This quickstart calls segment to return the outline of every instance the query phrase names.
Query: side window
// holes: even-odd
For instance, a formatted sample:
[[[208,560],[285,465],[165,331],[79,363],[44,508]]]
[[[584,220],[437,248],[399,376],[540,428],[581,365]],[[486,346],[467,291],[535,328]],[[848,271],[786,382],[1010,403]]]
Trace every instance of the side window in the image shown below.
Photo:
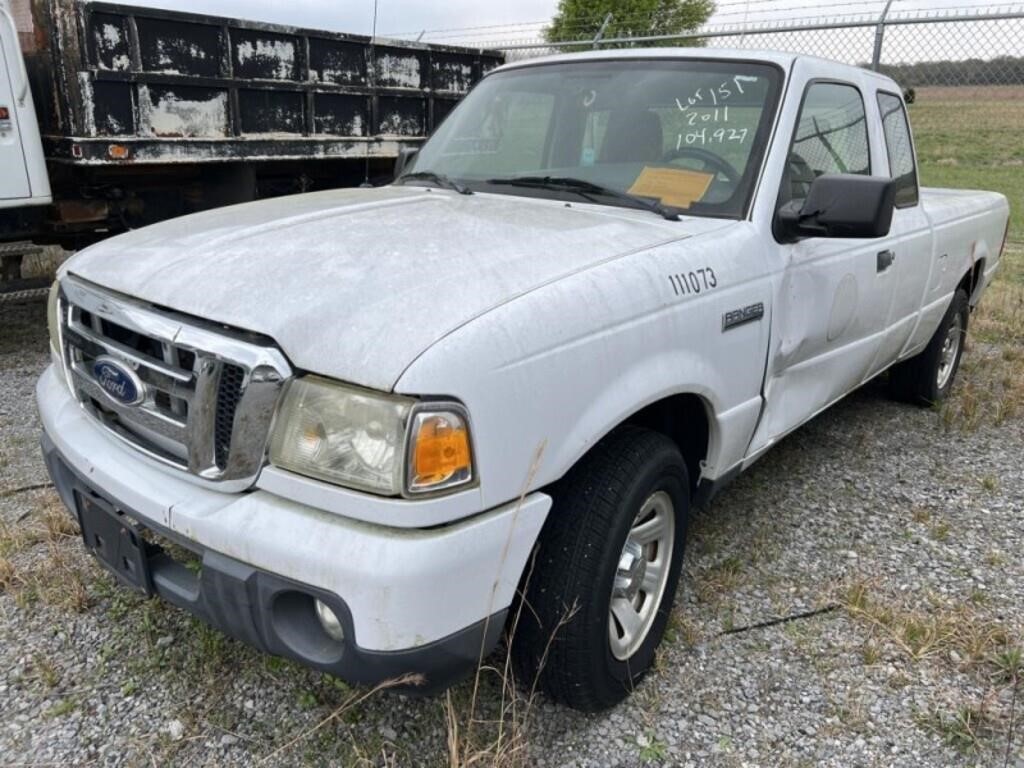
[[[811,84],[806,91],[787,160],[780,197],[780,204],[806,198],[811,184],[819,175],[840,173],[870,175],[870,156],[864,103],[859,91],[851,85],[821,82]]]
[[[892,94],[880,92],[877,95],[890,169],[890,177],[897,180],[897,188],[895,202],[897,207],[907,207],[915,205],[918,201],[918,182],[909,126],[906,111],[900,98]]]

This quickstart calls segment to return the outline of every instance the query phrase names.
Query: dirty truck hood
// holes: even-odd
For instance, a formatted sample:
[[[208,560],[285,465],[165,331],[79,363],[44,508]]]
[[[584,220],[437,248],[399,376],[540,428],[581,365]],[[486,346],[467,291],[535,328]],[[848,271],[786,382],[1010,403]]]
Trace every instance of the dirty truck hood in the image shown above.
[[[69,262],[67,271],[110,289],[189,314],[273,337],[296,367],[382,390],[390,390],[408,365],[430,345],[473,318],[538,287],[612,258],[720,227],[724,222],[695,219],[671,223],[646,212],[591,206],[567,208],[563,203],[501,195],[461,195],[415,187],[390,187],[371,190],[339,190],[274,199],[201,213],[130,232],[88,248]]]

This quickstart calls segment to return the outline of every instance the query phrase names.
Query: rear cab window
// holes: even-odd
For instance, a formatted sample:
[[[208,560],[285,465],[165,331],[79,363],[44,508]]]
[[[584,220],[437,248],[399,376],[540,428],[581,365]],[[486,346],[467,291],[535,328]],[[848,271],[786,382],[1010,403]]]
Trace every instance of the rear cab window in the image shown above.
[[[915,158],[908,119],[905,107],[901,98],[889,92],[878,91],[877,98],[890,170],[890,177],[897,181],[895,203],[898,208],[915,206],[919,199],[918,181]]]

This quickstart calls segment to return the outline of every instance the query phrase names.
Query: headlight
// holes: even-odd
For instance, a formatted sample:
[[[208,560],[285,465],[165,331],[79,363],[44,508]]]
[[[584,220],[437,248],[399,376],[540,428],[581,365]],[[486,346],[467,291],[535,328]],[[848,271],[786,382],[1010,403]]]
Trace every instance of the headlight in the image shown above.
[[[412,398],[383,394],[344,385],[315,376],[305,376],[290,383],[279,407],[270,444],[270,459],[273,464],[297,473],[343,486],[385,495],[420,494],[461,486],[474,481],[467,421],[460,405],[420,403]]]

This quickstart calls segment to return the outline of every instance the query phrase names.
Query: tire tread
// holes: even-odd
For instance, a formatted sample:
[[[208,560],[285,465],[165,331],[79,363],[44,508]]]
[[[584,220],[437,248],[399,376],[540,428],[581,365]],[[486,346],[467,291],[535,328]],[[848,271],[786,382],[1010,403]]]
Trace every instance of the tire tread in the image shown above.
[[[550,632],[564,617],[570,606],[552,600],[550,589],[567,585],[581,587],[594,584],[606,553],[608,532],[613,529],[631,480],[641,473],[646,464],[663,452],[671,452],[685,474],[685,466],[674,443],[663,435],[640,427],[626,426],[618,429],[598,444],[552,491],[555,501],[544,529],[531,584],[526,586],[527,601],[513,645],[513,654],[519,679],[528,689],[536,679],[541,689],[555,700],[586,711],[605,709],[610,704],[592,685],[584,686],[581,681],[587,681],[590,633],[576,620],[559,627],[556,639],[550,640]],[[541,658],[546,648],[548,655],[541,667]],[[531,612],[541,619],[534,621]]]

